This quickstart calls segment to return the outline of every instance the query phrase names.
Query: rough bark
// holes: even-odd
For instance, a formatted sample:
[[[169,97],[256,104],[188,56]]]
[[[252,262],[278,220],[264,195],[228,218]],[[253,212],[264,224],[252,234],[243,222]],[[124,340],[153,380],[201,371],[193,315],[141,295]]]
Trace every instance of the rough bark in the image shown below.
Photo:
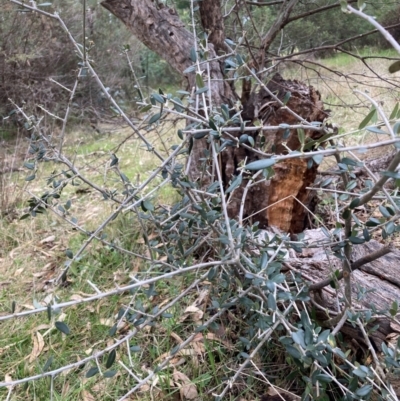
[[[294,159],[277,164],[274,168],[275,173],[272,179],[252,187],[246,199],[244,211],[244,217],[258,213],[254,216],[253,221],[259,221],[261,227],[274,226],[284,232],[298,233],[304,230],[306,221],[307,211],[302,205],[308,206],[311,202],[310,191],[306,189],[313,183],[316,177],[318,166],[314,164],[310,169],[307,165],[307,160]],[[320,95],[315,89],[297,81],[285,80],[277,73],[266,86],[282,100],[287,92],[292,93],[287,106],[307,121],[323,121],[326,117]],[[252,121],[256,119],[262,119],[263,125],[296,124],[300,121],[285,108],[283,108],[269,96],[265,90],[261,90],[257,95],[253,94],[243,110],[243,119]],[[266,146],[265,151],[269,153],[286,154],[288,148],[292,150],[298,150],[301,145],[297,130],[291,130],[287,136],[283,128],[276,131],[267,131],[263,134]],[[259,159],[257,155],[243,148],[237,148],[233,152],[222,155],[225,168],[225,180],[229,180],[237,171],[240,161],[247,159],[247,163]],[[231,197],[228,208],[231,216],[237,216],[247,182],[245,179],[242,187],[237,189]],[[318,139],[322,133],[318,131],[305,131],[305,138]],[[261,135],[254,134],[255,142],[260,143]]]
[[[363,265],[359,270],[355,270],[352,274],[352,296],[354,308],[384,310],[390,309],[393,301],[400,298],[400,280],[398,276],[398,261],[400,257],[400,250],[394,251],[370,263]],[[342,261],[332,256],[329,248],[318,247],[304,249],[302,254],[297,254],[297,258],[293,258],[284,262],[286,266],[299,272],[305,280],[314,283],[322,281],[333,274],[337,269],[341,269]],[[382,342],[386,342],[388,337],[397,338],[400,333],[400,325],[388,317],[380,317],[369,324],[368,329],[379,323],[379,328],[369,333],[370,338],[374,346],[380,350]],[[335,316],[337,309],[336,292],[330,287],[325,287],[316,297],[317,302],[322,304],[323,310],[317,310],[317,317],[323,321]],[[353,262],[382,248],[382,243],[372,240],[367,243],[353,247],[352,256]],[[356,340],[364,344],[364,339],[359,329],[349,324],[345,324],[341,331]],[[307,230],[305,238],[317,244],[326,239],[325,235],[319,230]],[[339,298],[344,294],[339,290]]]
[[[168,62],[175,70],[183,75],[188,79],[190,86],[195,86],[195,73],[184,74],[184,71],[194,63],[190,58],[190,52],[194,45],[194,39],[193,35],[185,26],[173,8],[165,7],[157,7],[156,3],[148,0],[105,0],[100,4],[121,20],[134,35],[146,46]],[[211,72],[211,85],[210,89],[213,99],[216,104],[221,104],[227,97],[231,96],[230,88],[224,84],[222,72],[219,64],[216,60],[209,63]],[[212,42],[209,48],[209,58],[212,59],[216,56]]]
[[[225,29],[223,16],[221,10],[221,0],[203,0],[198,3],[200,12],[201,22],[203,29],[208,35],[208,39],[214,46],[215,50],[217,54],[221,52],[227,52],[228,50],[225,44]]]
[[[190,31],[186,29],[185,25],[181,20],[174,9],[167,7],[161,7],[149,0],[105,0],[100,4],[123,22],[132,33],[145,45],[164,59],[178,72],[187,78],[190,90],[195,87],[195,73],[184,74],[184,71],[194,63],[190,58],[190,53],[195,44],[195,39]],[[219,106],[223,103],[229,103],[235,97],[230,86],[224,81],[222,69],[219,61],[209,61],[210,78],[210,92],[212,97],[213,105]],[[222,49],[224,37],[220,1],[204,0],[202,5],[204,13],[214,13],[202,17],[210,34],[210,38],[214,40],[218,49]],[[194,144],[190,161],[189,175],[192,181],[205,180],[199,159],[204,158],[204,149],[208,147],[206,140],[196,140]],[[208,48],[208,58],[213,59],[217,56],[211,39]]]

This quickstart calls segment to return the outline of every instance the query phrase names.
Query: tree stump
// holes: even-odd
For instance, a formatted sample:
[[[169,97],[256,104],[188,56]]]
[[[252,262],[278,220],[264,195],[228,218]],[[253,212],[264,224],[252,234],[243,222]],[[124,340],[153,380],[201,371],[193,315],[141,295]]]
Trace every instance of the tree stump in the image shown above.
[[[291,159],[274,165],[274,176],[269,180],[260,182],[249,190],[244,207],[244,217],[253,216],[253,221],[258,221],[260,228],[273,226],[284,232],[295,233],[302,232],[306,226],[307,207],[312,203],[313,194],[307,189],[315,180],[317,173],[318,165],[314,163],[310,166],[308,160],[302,159]],[[298,81],[284,80],[278,73],[268,83],[266,87],[281,100],[290,97],[284,108],[262,88],[259,92],[251,95],[247,103],[243,105],[242,119],[253,124],[259,119],[264,126],[278,126],[282,124],[297,124],[301,122],[288,109],[292,110],[307,122],[323,122],[328,115],[323,109],[323,105],[319,92],[312,87]],[[297,130],[290,130],[282,128],[274,131],[258,132],[251,134],[258,148],[264,143],[263,151],[274,154],[287,154],[289,150],[301,150],[301,136]],[[240,148],[228,148],[222,155],[222,163],[224,167],[224,184],[228,185],[233,176],[238,174],[238,168],[245,159],[247,163],[260,159],[260,156],[248,149]],[[241,187],[236,189],[229,200],[228,207],[229,216],[235,217],[238,215],[243,196],[244,190],[248,182],[248,178],[243,180]],[[321,131],[311,130],[304,130],[304,141],[320,139],[323,135]]]

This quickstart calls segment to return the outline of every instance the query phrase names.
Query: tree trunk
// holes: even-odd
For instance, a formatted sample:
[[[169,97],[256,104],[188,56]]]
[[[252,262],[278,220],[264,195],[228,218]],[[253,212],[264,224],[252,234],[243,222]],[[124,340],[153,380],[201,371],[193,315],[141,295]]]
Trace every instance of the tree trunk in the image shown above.
[[[191,32],[187,30],[174,9],[158,5],[154,2],[147,0],[105,0],[101,4],[124,23],[131,32],[146,46],[168,62],[173,68],[187,79],[190,91],[196,87],[195,78],[196,73],[183,73],[188,68],[194,64],[190,57],[191,50],[195,45],[195,39]],[[213,105],[219,106],[224,102],[229,104],[231,99],[236,98],[231,88],[224,80],[221,66],[218,61],[210,61],[209,65],[211,81],[209,89],[212,97]],[[204,16],[202,19],[207,22],[207,31],[211,31],[211,37],[216,40],[216,49],[222,49],[224,44],[224,29],[220,1],[215,0],[202,0],[202,11],[214,17],[209,20]],[[204,158],[204,150],[207,146],[206,139],[194,141],[190,162],[189,175],[192,181],[204,180],[201,168],[200,158]],[[217,56],[212,41],[208,46],[208,58],[213,60]],[[214,24],[219,25],[214,28]]]
[[[260,221],[260,228],[273,226],[285,232],[294,233],[302,232],[306,226],[307,208],[311,202],[312,194],[306,188],[312,185],[317,175],[318,165],[308,166],[308,161],[303,159],[291,159],[274,166],[274,175],[271,180],[261,182],[251,188],[245,203],[244,217],[255,215],[254,220]],[[285,105],[308,122],[323,121],[326,117],[320,95],[314,88],[297,81],[285,80],[277,73],[266,86],[282,100],[286,94],[290,93],[290,98]],[[264,126],[278,126],[283,123],[288,124],[299,124],[298,119],[285,108],[281,106],[262,89],[258,94],[251,96],[248,103],[244,105],[243,120],[253,120],[261,119]],[[265,137],[265,153],[286,154],[288,148],[292,150],[299,150],[301,146],[298,132],[293,130],[278,129],[280,130],[256,133],[253,138],[256,143],[260,143],[261,137]],[[261,158],[256,154],[243,148],[235,148],[233,152],[224,155],[223,159],[225,167],[225,179],[227,183],[236,172],[240,162],[246,158],[248,163]],[[229,211],[232,216],[236,216],[240,208],[245,186],[249,180],[245,180],[241,188],[235,191],[228,205]],[[320,131],[310,131],[305,131],[305,141],[308,137],[313,140],[319,139],[322,135]]]
[[[244,217],[254,216],[252,220],[258,220],[261,228],[272,225],[285,232],[296,233],[303,231],[307,212],[303,205],[308,206],[310,202],[310,192],[305,188],[312,184],[315,178],[318,165],[308,166],[306,160],[294,160],[283,162],[274,167],[275,175],[271,180],[252,186],[245,201]],[[148,0],[105,0],[101,4],[123,22],[140,41],[163,58],[176,70],[187,78],[190,88],[195,88],[195,73],[183,73],[193,62],[190,57],[191,49],[196,46],[193,34],[187,30],[174,9],[162,6]],[[225,43],[225,30],[220,0],[203,0],[198,3],[203,30],[208,34],[208,55],[210,74],[210,89],[213,107],[219,107],[223,103],[231,106],[238,98],[234,90],[224,78],[223,61],[213,60],[220,54],[226,53],[228,49]],[[287,106],[307,121],[324,121],[325,115],[319,93],[312,88],[297,81],[287,81],[277,75],[268,83],[268,88],[279,95],[281,100],[288,92],[292,93]],[[253,121],[261,118],[264,125],[274,125],[300,123],[296,118],[261,90],[258,94],[252,93],[248,102],[243,105],[243,119]],[[253,151],[239,147],[227,147],[221,154],[221,170],[225,189],[238,172],[238,168],[245,159],[249,162],[260,158]],[[264,134],[266,141],[265,151],[278,154],[287,152],[284,141],[291,150],[299,149],[300,143],[297,132],[290,132],[286,138],[284,129],[274,132],[253,134],[256,146],[260,147],[260,139]],[[201,167],[201,159],[205,158],[205,150],[209,145],[206,138],[195,141],[189,161],[189,176],[192,181],[199,181],[204,186],[210,182],[210,173],[204,174]],[[228,212],[231,217],[237,217],[248,180],[246,178],[232,195],[228,203]],[[263,53],[267,42],[274,38],[280,25],[284,25],[296,1],[292,0],[284,8],[284,16],[276,22],[267,36],[263,45]],[[305,132],[306,137],[316,139],[321,134],[317,131]]]

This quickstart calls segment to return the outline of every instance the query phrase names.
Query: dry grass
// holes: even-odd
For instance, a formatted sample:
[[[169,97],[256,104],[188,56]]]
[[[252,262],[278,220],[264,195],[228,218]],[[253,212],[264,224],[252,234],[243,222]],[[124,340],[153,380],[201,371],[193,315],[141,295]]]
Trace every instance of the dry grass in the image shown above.
[[[333,58],[321,60],[313,60],[309,63],[304,63],[308,68],[293,67],[285,72],[289,77],[304,80],[319,90],[326,109],[332,110],[330,120],[340,127],[342,133],[350,133],[358,130],[358,126],[371,108],[371,103],[364,97],[354,92],[356,90],[366,93],[380,104],[385,113],[390,114],[396,103],[400,101],[400,94],[399,90],[384,80],[390,80],[400,86],[400,77],[398,73],[393,75],[388,72],[388,68],[392,61],[384,59],[368,59],[369,66],[374,72],[367,68],[361,60],[357,60],[346,54],[339,54]],[[372,140],[376,142],[377,136],[364,132],[356,135],[351,135],[346,140],[346,144],[357,143],[368,143]],[[378,56],[393,57],[398,57],[394,51],[380,52]],[[366,57],[370,54],[364,51],[360,56]],[[331,70],[336,70],[337,74],[333,74]]]

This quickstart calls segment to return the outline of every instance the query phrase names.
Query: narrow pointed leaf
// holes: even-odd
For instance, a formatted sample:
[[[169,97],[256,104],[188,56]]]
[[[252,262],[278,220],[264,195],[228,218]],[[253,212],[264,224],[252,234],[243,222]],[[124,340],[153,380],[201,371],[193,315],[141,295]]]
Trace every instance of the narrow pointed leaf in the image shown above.
[[[251,170],[259,170],[267,168],[272,166],[276,163],[276,159],[274,158],[270,158],[268,159],[258,160],[250,163],[244,167],[246,168],[244,169]]]
[[[374,107],[362,121],[359,126],[359,129],[362,129],[366,127],[368,123],[369,123],[376,113],[376,109]]]
[[[107,360],[106,365],[105,365],[108,370],[111,366],[112,366],[115,361],[116,357],[116,351],[114,348],[110,353]]]
[[[239,175],[234,179],[229,187],[226,191],[226,195],[227,194],[231,192],[235,189],[241,185],[242,181],[242,175]]]
[[[110,378],[114,377],[117,373],[117,371],[115,370],[109,370],[105,372],[104,372],[103,376],[106,378]]]
[[[86,378],[90,378],[94,376],[98,373],[99,373],[99,370],[97,366],[95,367],[91,367],[86,374]]]
[[[70,329],[69,328],[64,322],[56,321],[55,323],[55,327],[61,332],[67,335],[71,334],[70,333]]]

